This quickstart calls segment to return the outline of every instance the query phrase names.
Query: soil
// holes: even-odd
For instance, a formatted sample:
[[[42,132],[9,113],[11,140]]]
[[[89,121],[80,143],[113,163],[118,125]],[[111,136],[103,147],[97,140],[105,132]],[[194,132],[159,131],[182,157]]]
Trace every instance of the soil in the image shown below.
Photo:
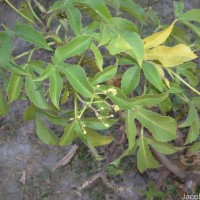
[[[84,146],[80,145],[76,153],[70,163],[60,168],[54,169],[57,164],[70,150],[72,146],[62,147],[52,147],[45,145],[39,141],[35,134],[35,126],[34,122],[24,122],[23,118],[23,114],[28,106],[26,102],[20,101],[12,104],[9,114],[5,117],[0,117],[0,199],[5,200],[74,200],[80,199],[87,200],[115,199],[132,200],[146,199],[141,195],[147,188],[148,183],[150,180],[154,181],[159,175],[158,171],[153,171],[141,174],[137,170],[134,158],[127,158],[127,164],[120,167],[124,171],[123,175],[113,176],[109,177],[109,181],[125,189],[120,192],[114,189],[99,178],[98,180],[90,185],[86,182],[94,175],[97,174],[102,167],[104,163],[96,161]],[[163,20],[169,16],[168,21],[172,16],[173,4],[173,0],[151,0],[147,1],[143,0],[138,1],[157,10]],[[14,27],[14,22],[21,19],[5,2],[0,4],[0,22],[10,27]],[[14,51],[17,55],[30,47],[27,43],[16,40],[14,43]],[[187,9],[200,7],[200,0],[183,0]],[[43,55],[40,51],[35,57],[39,59],[48,59],[49,55]],[[88,187],[84,188],[81,193],[74,189],[79,187],[84,183],[88,184]],[[166,187],[166,191],[170,192],[175,195],[173,188]],[[11,1],[14,5],[19,6],[21,1]],[[44,1],[47,8],[53,1]],[[109,131],[119,131],[118,126]],[[56,129],[57,132],[61,131]]]

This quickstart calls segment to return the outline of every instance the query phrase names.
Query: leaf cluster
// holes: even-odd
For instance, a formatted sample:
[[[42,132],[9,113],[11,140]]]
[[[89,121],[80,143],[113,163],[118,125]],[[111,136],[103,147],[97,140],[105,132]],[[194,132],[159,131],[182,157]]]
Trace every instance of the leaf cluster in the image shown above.
[[[103,159],[98,153],[96,147],[109,144],[115,139],[115,132],[110,135],[104,135],[102,130],[108,129],[116,123],[121,114],[126,128],[125,132],[128,140],[128,147],[118,159],[111,163],[117,166],[122,158],[136,152],[138,169],[142,172],[149,168],[155,168],[160,165],[151,152],[152,148],[163,154],[173,154],[183,148],[172,145],[177,137],[177,129],[188,128],[188,132],[185,138],[185,143],[190,151],[199,151],[200,147],[199,136],[200,122],[198,113],[200,108],[199,75],[199,68],[195,62],[200,46],[200,9],[194,9],[184,12],[184,4],[174,2],[174,21],[169,25],[161,24],[156,12],[152,10],[147,11],[132,0],[100,0],[96,1],[90,0],[57,0],[48,11],[40,3],[39,8],[41,15],[46,16],[46,20],[42,20],[37,16],[29,1],[21,10],[14,9],[24,18],[25,22],[17,22],[14,29],[10,29],[4,25],[4,30],[0,32],[0,79],[3,83],[0,92],[0,114],[4,116],[9,110],[9,106],[14,100],[25,99],[31,102],[30,107],[24,112],[24,120],[36,120],[36,135],[46,144],[64,146],[70,144],[78,138],[88,147],[97,159]],[[33,45],[32,49],[17,56],[13,56],[13,41],[15,37]],[[63,135],[59,137],[45,125],[44,120],[48,120],[51,123],[63,127]],[[40,49],[44,53],[52,54],[51,60],[47,62],[40,60],[34,60],[32,55]],[[155,32],[144,38],[143,33],[150,25],[155,28]],[[180,110],[183,106],[187,114],[179,117]],[[89,17],[87,24],[83,23],[83,17]],[[20,60],[27,55],[27,61]],[[124,18],[124,13],[128,14],[129,18]],[[112,60],[107,65],[106,60]],[[7,4],[12,5],[8,0],[6,0]],[[86,114],[89,110],[91,117]]]

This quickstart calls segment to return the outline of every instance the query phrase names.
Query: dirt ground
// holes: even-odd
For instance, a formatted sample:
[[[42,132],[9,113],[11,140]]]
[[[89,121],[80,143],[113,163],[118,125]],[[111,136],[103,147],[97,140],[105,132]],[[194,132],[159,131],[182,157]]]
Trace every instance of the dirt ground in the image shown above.
[[[71,150],[72,146],[62,147],[50,147],[41,143],[35,135],[35,126],[34,122],[24,122],[23,117],[23,113],[28,106],[26,102],[22,101],[20,102],[12,103],[10,113],[5,117],[0,117],[0,200],[77,200],[81,199],[86,200],[106,200],[110,199],[117,200],[142,200],[146,198],[141,196],[147,188],[150,180],[154,181],[159,175],[158,171],[154,170],[149,171],[141,175],[137,170],[134,158],[127,158],[127,164],[120,167],[124,171],[123,175],[114,176],[108,177],[109,184],[100,178],[95,182],[90,185],[87,181],[92,180],[93,176],[98,175],[104,163],[95,160],[84,146],[80,145],[75,155],[70,163],[66,166],[55,169],[56,164]],[[173,4],[173,0],[139,0],[140,3],[156,9],[163,20],[173,18],[172,14]],[[10,27],[13,27],[14,21],[21,19],[5,2],[0,4],[0,19],[1,23],[6,24]],[[16,40],[14,44],[14,53],[22,52],[30,47],[27,43]],[[176,199],[176,188],[169,182],[165,189],[166,192],[169,192],[173,195],[168,195],[166,199]],[[183,0],[187,9],[200,7],[200,0]],[[76,189],[88,184],[88,187],[83,188],[81,192]],[[14,5],[19,5],[21,1],[12,1]],[[44,1],[48,7],[51,4],[50,1]],[[44,55],[37,54],[37,56],[47,59]],[[118,127],[114,127],[111,131],[118,131]],[[114,186],[120,187],[121,189],[115,189]]]

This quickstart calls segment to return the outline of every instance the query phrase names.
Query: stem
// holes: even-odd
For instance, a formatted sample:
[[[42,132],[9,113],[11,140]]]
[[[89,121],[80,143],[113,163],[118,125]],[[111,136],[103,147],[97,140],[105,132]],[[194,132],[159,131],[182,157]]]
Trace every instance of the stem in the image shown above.
[[[184,80],[177,74],[173,71],[169,69],[166,70],[168,71],[176,77],[189,88],[197,94],[200,95],[200,92],[193,87]]]
[[[36,47],[28,51],[24,52],[21,54],[13,58],[15,60],[19,59],[29,54],[30,54],[30,53],[33,49],[34,51],[40,49],[39,47]],[[51,42],[47,44],[50,45],[50,46],[56,44],[54,42]]]
[[[78,115],[78,104],[77,97],[78,96],[74,95],[74,114],[76,119]]]
[[[5,0],[6,3],[15,11],[25,19],[32,23],[33,24],[35,24],[35,22],[31,20],[31,19],[27,17],[23,14],[10,3],[9,0]]]
[[[27,1],[28,4],[31,11],[33,15],[38,21],[38,22],[42,24],[41,20],[39,18],[34,11],[31,5],[30,1]]]

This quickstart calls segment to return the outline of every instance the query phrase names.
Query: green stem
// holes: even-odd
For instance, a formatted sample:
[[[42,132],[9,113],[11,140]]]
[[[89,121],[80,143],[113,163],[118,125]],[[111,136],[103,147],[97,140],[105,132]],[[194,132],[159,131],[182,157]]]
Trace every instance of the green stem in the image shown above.
[[[15,11],[25,19],[34,24],[35,24],[35,22],[31,20],[31,19],[27,17],[23,14],[10,3],[9,0],[5,0],[6,3]]]
[[[78,96],[74,95],[74,114],[76,119],[78,115],[78,104],[77,97]]]
[[[38,21],[38,22],[42,24],[42,22],[36,14],[33,9],[31,5],[30,1],[27,1],[28,4],[31,11],[33,15]]]
[[[13,58],[15,60],[19,59],[29,54],[30,54],[30,53],[33,49],[34,51],[39,49],[41,48],[37,47],[35,48],[34,48],[28,51],[24,52],[21,54]],[[54,42],[51,42],[47,44],[50,45],[50,46],[56,44]]]
[[[173,71],[169,69],[166,70],[168,71],[172,74],[177,78],[184,84],[193,91],[197,94],[200,95],[200,92],[193,87],[184,80],[177,74]]]

